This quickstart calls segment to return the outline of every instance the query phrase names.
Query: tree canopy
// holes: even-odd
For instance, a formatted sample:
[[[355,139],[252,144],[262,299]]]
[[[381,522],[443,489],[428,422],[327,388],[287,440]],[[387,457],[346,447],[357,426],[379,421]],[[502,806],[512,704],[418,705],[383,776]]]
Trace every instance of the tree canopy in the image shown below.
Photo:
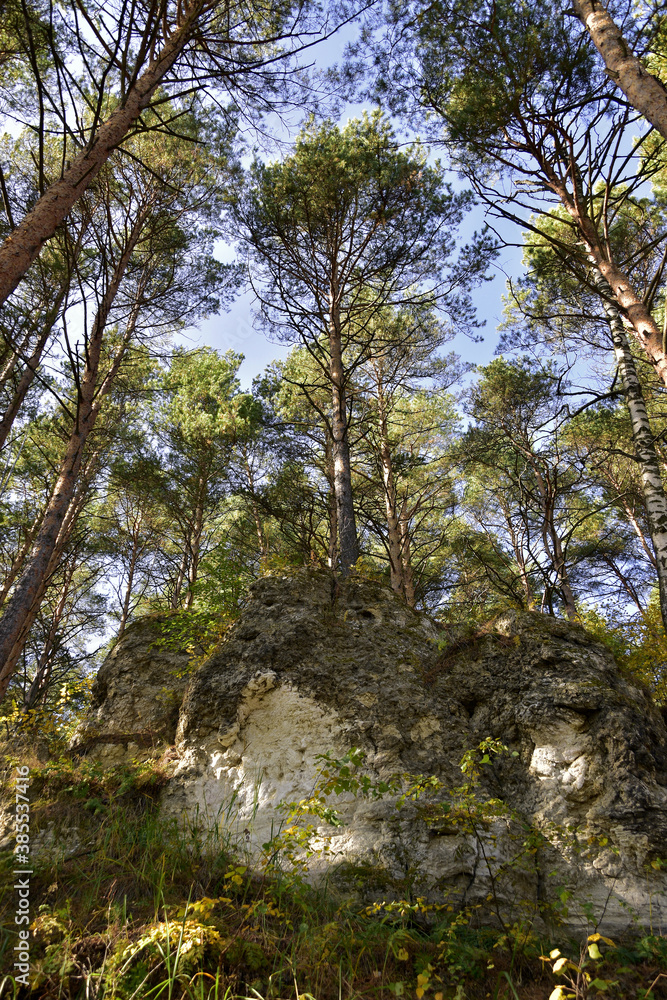
[[[554,2],[442,0],[368,5],[210,0],[57,4],[48,0],[5,0],[0,35],[0,540],[0,687],[8,720],[55,707],[64,685],[74,706],[104,650],[138,616],[159,611],[184,632],[195,619],[212,641],[235,618],[248,585],[259,575],[306,565],[382,579],[412,607],[429,609],[443,624],[481,622],[508,606],[581,621],[607,641],[659,692],[667,650],[667,423],[667,254],[664,21],[658,10],[577,0],[569,10]],[[223,313],[242,289],[254,298],[256,327],[290,351],[247,384]],[[497,262],[510,271],[495,359],[475,353]],[[344,24],[360,29],[336,68],[318,43]],[[215,316],[219,337],[215,349],[183,339]],[[358,115],[338,118],[343,95],[367,105]]]

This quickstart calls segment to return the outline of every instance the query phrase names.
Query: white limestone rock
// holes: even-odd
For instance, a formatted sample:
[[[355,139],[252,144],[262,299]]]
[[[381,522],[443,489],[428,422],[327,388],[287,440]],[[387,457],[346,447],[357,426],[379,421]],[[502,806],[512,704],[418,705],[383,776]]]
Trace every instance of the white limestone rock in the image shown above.
[[[577,626],[537,614],[507,613],[482,634],[463,636],[442,651],[438,628],[428,616],[416,613],[380,584],[352,579],[338,586],[327,573],[304,571],[291,577],[262,579],[253,586],[245,611],[215,652],[191,677],[180,706],[175,741],[180,760],[162,798],[163,813],[208,825],[222,824],[256,860],[284,819],[278,804],[309,798],[318,779],[318,754],[341,757],[354,745],[365,752],[364,769],[375,782],[399,773],[435,776],[449,789],[462,784],[460,757],[486,737],[498,738],[518,756],[502,755],[482,771],[481,797],[502,799],[510,810],[471,831],[442,816],[429,823],[427,799],[397,810],[395,795],[373,800],[348,794],[333,803],[346,825],[335,828],[313,819],[329,852],[309,859],[310,867],[369,899],[420,895],[463,905],[492,902],[510,916],[533,912],[547,924],[567,890],[571,895],[563,919],[575,929],[586,920],[587,907],[603,918],[601,929],[616,933],[639,923],[661,930],[667,911],[666,880],[650,863],[667,855],[667,730],[647,694],[620,675],[610,653]],[[93,721],[97,726],[124,730],[148,719],[157,728],[165,709],[150,706],[166,668],[163,652],[142,648],[139,628],[117,648],[114,661],[102,669]],[[517,862],[527,826],[538,828],[545,837],[536,853]]]

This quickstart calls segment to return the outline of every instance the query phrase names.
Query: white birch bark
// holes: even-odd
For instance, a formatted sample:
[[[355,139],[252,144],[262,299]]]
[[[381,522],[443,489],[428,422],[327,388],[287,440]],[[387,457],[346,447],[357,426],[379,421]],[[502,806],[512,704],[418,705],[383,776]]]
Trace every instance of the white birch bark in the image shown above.
[[[631,421],[634,447],[639,466],[657,573],[662,620],[667,630],[667,500],[662,479],[660,465],[641,384],[637,375],[635,363],[619,310],[611,299],[612,291],[602,275],[596,269],[596,283],[603,296],[603,304],[610,326],[616,360]]]

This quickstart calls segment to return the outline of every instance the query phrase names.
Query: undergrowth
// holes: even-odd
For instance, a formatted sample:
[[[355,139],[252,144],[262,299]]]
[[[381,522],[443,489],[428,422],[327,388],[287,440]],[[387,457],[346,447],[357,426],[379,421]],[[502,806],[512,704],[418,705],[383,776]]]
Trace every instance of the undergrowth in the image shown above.
[[[333,883],[310,884],[304,860],[313,845],[307,815],[337,824],[331,797],[344,792],[376,798],[399,791],[396,781],[373,783],[361,770],[362,756],[354,749],[341,760],[322,757],[321,778],[311,799],[285,805],[285,825],[251,866],[243,836],[235,834],[234,802],[205,829],[195,816],[189,825],[166,820],[158,811],[158,794],[172,774],[173,755],[109,770],[92,761],[66,758],[31,766],[32,811],[41,833],[41,849],[34,859],[30,990],[16,984],[11,975],[14,943],[11,852],[3,852],[0,911],[5,929],[0,947],[0,967],[5,971],[0,996],[17,1000],[27,996],[53,1000],[235,1000],[353,1000],[404,997],[431,1000],[552,1000],[600,995],[626,1000],[658,1000],[667,996],[667,940],[649,934],[630,943],[613,942],[594,934],[577,943],[558,931],[555,941],[539,938],[529,914],[489,924],[480,907],[429,903],[412,894],[367,905],[358,894],[345,896]],[[463,783],[440,810],[450,823],[484,822],[473,800],[480,769],[506,748],[490,740],[462,759]],[[404,783],[399,803],[413,802],[436,791],[433,781]],[[424,806],[426,813],[436,810],[435,799]]]

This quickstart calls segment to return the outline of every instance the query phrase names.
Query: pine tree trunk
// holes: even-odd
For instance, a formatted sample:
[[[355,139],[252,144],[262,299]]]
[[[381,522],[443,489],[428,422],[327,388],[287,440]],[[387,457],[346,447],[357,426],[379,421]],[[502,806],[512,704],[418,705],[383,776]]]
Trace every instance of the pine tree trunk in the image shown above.
[[[569,620],[573,621],[577,619],[577,612],[575,600],[570,581],[561,539],[556,525],[554,513],[554,501],[552,488],[540,470],[537,459],[532,451],[527,451],[526,455],[533,470],[539,490],[542,508],[542,540],[545,551],[556,575],[557,584],[556,588],[560,594],[566,614]],[[550,613],[553,614],[553,605],[550,595],[549,600]]]
[[[410,520],[407,507],[405,500],[402,505],[399,521],[399,528],[401,543],[401,564],[403,583],[403,592],[407,603],[410,607],[414,607],[416,602],[414,579],[411,556]]]
[[[637,591],[632,582],[620,569],[612,558],[607,555],[602,555],[603,560],[619,580],[623,588],[629,597],[636,606],[640,614],[644,615],[644,609],[639,598]]]
[[[510,516],[509,510],[501,504],[501,508],[505,522],[507,532],[510,538],[515,559],[519,568],[519,573],[525,600],[525,606],[530,609],[534,604],[534,599],[527,571],[525,555],[522,542],[515,529]]]
[[[621,504],[631,525],[637,536],[649,562],[657,572],[657,561],[653,550],[650,543],[647,538],[633,511],[628,504],[621,499]]]
[[[34,678],[24,699],[23,709],[25,713],[35,706],[39,699],[46,695],[52,671],[58,629],[65,613],[66,605],[77,564],[72,563],[64,580],[60,595],[53,615],[43,649],[38,662]]]
[[[61,288],[60,292],[45,318],[42,330],[29,356],[24,361],[25,367],[11,400],[0,420],[0,449],[3,447],[17,414],[34,379],[44,349],[48,341],[69,285]]]
[[[168,39],[162,49],[130,88],[123,102],[97,130],[87,147],[72,160],[60,179],[51,185],[0,248],[0,306],[4,303],[38,255],[42,247],[54,234],[58,225],[65,219],[73,206],[94,180],[112,152],[119,146],[141,114],[149,105],[154,93],[189,41],[203,6],[203,0],[195,0],[189,10],[183,23]]]
[[[181,560],[175,584],[170,603],[171,610],[177,610],[180,602],[180,597],[183,585],[186,577],[188,565],[188,547],[189,543],[186,541]]]
[[[332,441],[328,429],[325,429],[325,452],[326,474],[328,489],[329,531],[328,554],[328,565],[334,571],[338,562],[338,525],[333,458]]]
[[[568,574],[560,538],[555,528],[550,533],[552,538],[553,552],[553,559],[558,581],[558,589],[562,597],[565,610],[567,616],[570,621],[575,621],[577,618],[577,610],[574,596]]]
[[[609,285],[612,296],[616,302],[620,311],[627,317],[634,330],[636,337],[653,364],[660,379],[667,386],[667,358],[662,333],[651,314],[623,271],[612,261],[607,260],[597,246],[593,246],[592,256],[596,267]]]
[[[405,592],[403,573],[401,536],[397,506],[396,495],[390,449],[384,441],[381,447],[381,458],[385,498],[385,504],[387,524],[387,543],[390,565],[390,584],[393,591],[404,596]]]
[[[568,190],[550,167],[548,161],[543,160],[542,165],[552,188],[577,227],[590,262],[609,285],[609,292],[623,316],[627,317],[637,339],[646,353],[663,383],[667,386],[667,346],[663,342],[663,335],[646,305],[639,295],[626,274],[608,254],[602,244],[596,223],[590,218],[586,208],[586,200],[583,196],[581,183],[577,173],[576,163],[572,162],[571,168],[574,192]]]
[[[36,590],[22,630],[18,633],[13,647],[3,666],[3,672],[11,676],[19,662],[29,631],[40,609],[51,579],[57,568],[74,526],[87,500],[94,469],[99,457],[99,451],[90,456],[85,473],[80,472],[77,486],[63,520],[46,569]]]
[[[0,701],[4,696],[10,679],[20,655],[20,649],[36,617],[45,588],[52,556],[56,550],[63,522],[71,504],[82,459],[83,447],[94,422],[94,411],[86,405],[80,408],[80,418],[70,438],[65,456],[62,462],[55,490],[29,559],[25,566],[12,595],[6,603],[0,623]],[[82,389],[87,394],[89,387],[84,383]]]
[[[127,583],[124,596],[121,616],[116,642],[122,637],[129,619],[130,607],[132,591],[140,547],[138,533],[138,528],[135,524],[132,537],[132,546]]]
[[[664,626],[667,630],[667,502],[657,453],[641,385],[637,375],[635,363],[620,314],[613,302],[609,301],[610,290],[602,275],[597,272],[597,284],[603,297],[603,305],[610,325],[616,359],[630,415],[634,445],[641,476],[644,496],[653,547],[655,552],[661,614]]]
[[[12,376],[19,362],[29,348],[31,336],[35,333],[34,325],[25,332],[22,343],[17,347],[12,347],[7,336],[5,339],[3,358],[7,358],[6,362],[0,373],[0,388],[4,387]]]
[[[190,609],[194,599],[194,588],[198,578],[198,572],[200,560],[201,543],[203,534],[204,516],[204,498],[208,479],[202,475],[198,484],[198,495],[195,513],[195,519],[191,535],[190,558],[188,573],[188,590],[184,604],[185,609]]]
[[[262,523],[256,499],[256,488],[254,474],[248,458],[246,446],[241,444],[241,450],[243,457],[243,463],[250,494],[251,511],[255,527],[258,543],[258,550],[261,564],[266,560],[267,552],[267,546]]]
[[[380,460],[382,470],[387,527],[387,544],[390,566],[390,584],[393,591],[405,597],[405,590],[401,555],[402,549],[392,457],[389,439],[382,373],[375,367],[376,393],[378,408],[378,433],[380,445]]]
[[[663,137],[667,138],[667,92],[661,81],[648,72],[637,57],[632,52],[627,42],[605,6],[596,0],[573,0],[572,7],[604,61],[608,75],[625,95],[631,105],[645,117]]]
[[[333,460],[341,575],[347,576],[359,557],[355,512],[353,503],[344,370],[342,356],[342,342],[337,303],[332,293],[329,332],[330,358],[330,374],[332,386],[332,454]]]
[[[35,520],[26,533],[24,541],[14,558],[5,578],[4,578],[0,592],[0,608],[4,603],[11,589],[15,580],[19,574],[25,560],[32,548],[36,536],[43,519],[44,512],[41,510]]]
[[[98,387],[99,368],[105,329],[110,311],[144,225],[144,218],[138,218],[135,223],[98,309],[87,348],[85,369],[80,384],[76,418],[60,468],[56,485],[29,558],[11,596],[5,605],[0,622],[0,702],[4,696],[20,655],[21,648],[37,615],[54,555],[58,550],[59,541],[75,494],[86,442],[95,424],[104,394],[110,388],[121,361],[124,347],[119,352],[101,387]],[[129,322],[124,341],[126,346],[136,321],[136,310]]]

